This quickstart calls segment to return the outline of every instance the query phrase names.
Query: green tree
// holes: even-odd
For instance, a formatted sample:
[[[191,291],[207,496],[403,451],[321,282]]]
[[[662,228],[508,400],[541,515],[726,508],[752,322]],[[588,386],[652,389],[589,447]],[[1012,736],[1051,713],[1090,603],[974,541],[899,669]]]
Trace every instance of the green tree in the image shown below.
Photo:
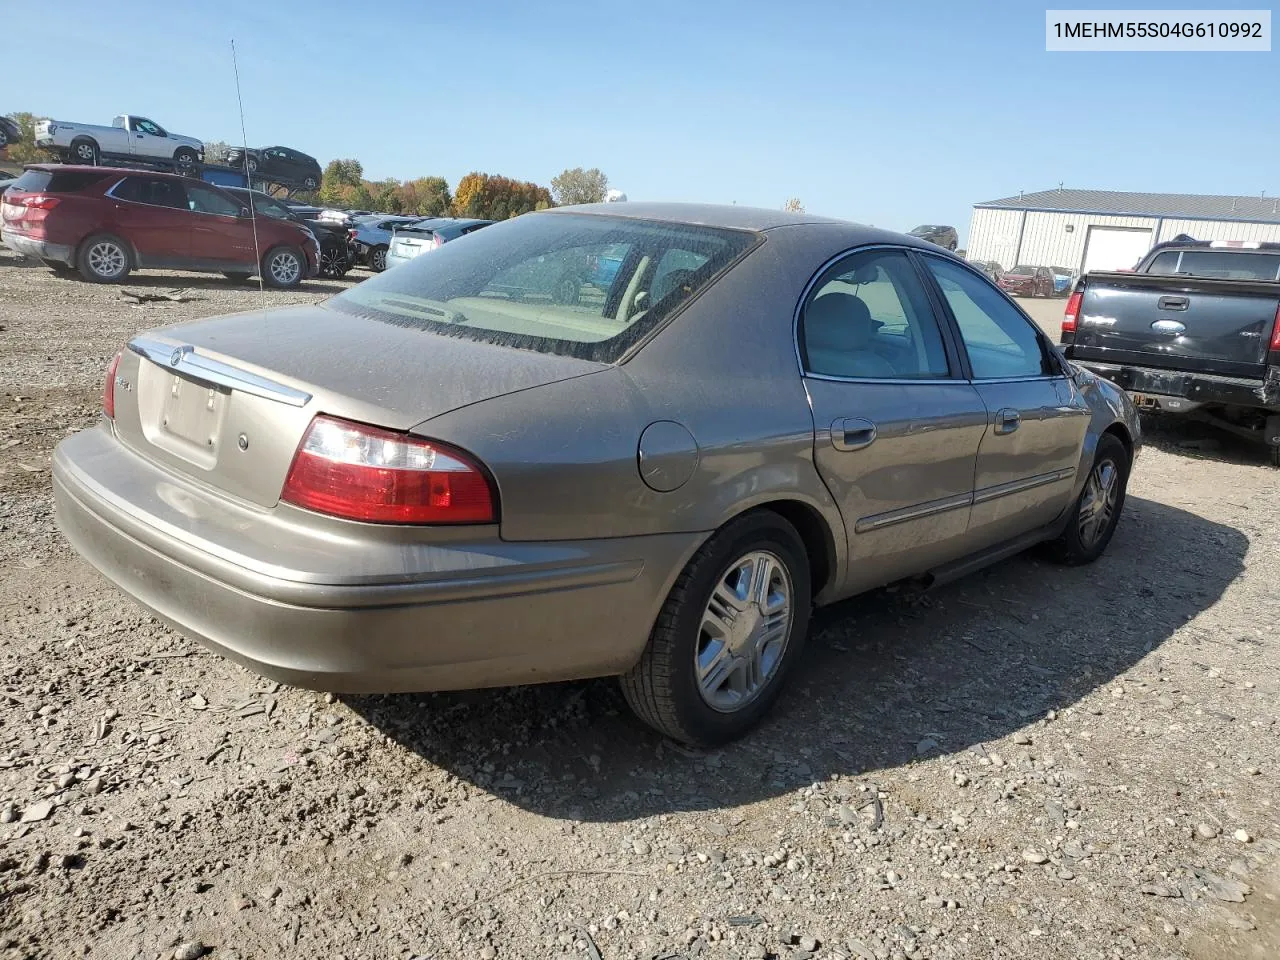
[[[598,167],[587,170],[579,167],[565,170],[551,181],[551,189],[557,204],[563,205],[604,202],[608,188],[608,178]]]
[[[44,162],[50,159],[49,155],[34,144],[34,128],[36,123],[47,118],[28,112],[13,112],[7,116],[18,124],[20,132],[20,142],[8,145],[2,153],[9,162],[20,164]]]
[[[451,207],[452,200],[447,181],[442,177],[429,176],[407,181],[400,185],[401,212],[427,217],[448,215]]]
[[[320,197],[322,202],[329,205],[339,205],[347,191],[360,187],[368,197],[369,191],[364,185],[362,164],[356,159],[334,159],[328,164],[323,172],[320,190]],[[366,209],[368,204],[363,205]]]
[[[804,213],[805,209],[799,198],[794,197],[787,200],[783,207],[783,211],[795,213]]]

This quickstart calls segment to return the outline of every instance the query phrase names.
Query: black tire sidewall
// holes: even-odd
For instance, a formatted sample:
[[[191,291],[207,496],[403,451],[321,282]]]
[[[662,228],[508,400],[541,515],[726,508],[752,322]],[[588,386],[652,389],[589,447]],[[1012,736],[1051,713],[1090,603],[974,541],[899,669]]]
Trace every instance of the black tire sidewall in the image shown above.
[[[756,725],[773,706],[800,656],[808,631],[811,609],[811,576],[803,542],[787,522],[770,514],[759,514],[740,521],[712,542],[685,594],[685,602],[676,612],[671,662],[675,668],[671,677],[671,691],[680,725],[699,743],[715,744],[737,738]],[[699,692],[694,672],[695,648],[700,637],[702,616],[712,592],[733,561],[754,550],[767,550],[783,561],[791,578],[794,613],[784,659],[765,691],[740,711],[729,714],[718,712],[708,705]]]
[[[1119,472],[1119,486],[1115,508],[1110,521],[1109,528],[1099,540],[1087,547],[1081,542],[1079,530],[1079,517],[1085,490],[1083,486],[1076,500],[1060,542],[1064,559],[1071,564],[1081,564],[1093,562],[1106,550],[1118,526],[1127,495],[1127,483],[1130,475],[1131,461],[1127,449],[1119,439],[1109,434],[1104,434],[1100,439],[1092,462],[1089,469],[1090,475],[1105,459],[1110,458]],[[1089,483],[1086,476],[1085,486]]]
[[[98,165],[100,157],[99,151],[96,145],[92,141],[86,140],[81,140],[73,143],[70,151],[73,159],[76,162],[94,166]],[[80,156],[80,148],[87,145],[91,151],[91,157],[87,159]]]

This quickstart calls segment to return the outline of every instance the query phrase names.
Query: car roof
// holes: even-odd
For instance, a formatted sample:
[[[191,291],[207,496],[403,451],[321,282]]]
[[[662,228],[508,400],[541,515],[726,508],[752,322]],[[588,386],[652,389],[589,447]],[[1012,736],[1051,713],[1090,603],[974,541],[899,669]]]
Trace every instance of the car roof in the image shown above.
[[[195,178],[173,173],[157,170],[91,165],[41,163],[39,164],[29,164],[23,169],[32,169],[51,173],[70,172],[100,173],[105,176],[112,175],[133,175],[156,176],[184,181],[191,181],[201,183],[206,186],[218,186]]]
[[[555,214],[578,213],[663,221],[686,224],[760,231],[783,226],[818,223],[846,224],[850,222],[808,214],[745,206],[692,203],[628,201],[622,202],[587,204],[553,208],[542,212]]]

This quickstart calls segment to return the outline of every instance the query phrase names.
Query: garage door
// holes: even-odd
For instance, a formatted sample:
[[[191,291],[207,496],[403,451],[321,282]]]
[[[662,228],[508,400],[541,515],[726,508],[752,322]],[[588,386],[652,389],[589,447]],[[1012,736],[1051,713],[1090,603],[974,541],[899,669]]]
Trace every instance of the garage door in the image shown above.
[[[1152,233],[1151,229],[1140,229],[1090,226],[1087,234],[1083,271],[1102,270],[1132,269],[1151,248]]]

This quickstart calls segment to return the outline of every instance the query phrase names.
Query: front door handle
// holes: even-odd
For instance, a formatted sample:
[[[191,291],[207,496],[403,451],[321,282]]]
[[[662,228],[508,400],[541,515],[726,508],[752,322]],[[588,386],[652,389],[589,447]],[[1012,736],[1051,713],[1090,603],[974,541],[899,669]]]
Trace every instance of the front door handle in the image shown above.
[[[833,446],[837,449],[843,451],[856,451],[870,446],[876,440],[877,432],[875,424],[870,421],[859,418],[849,418],[835,420],[831,427],[831,438]]]
[[[1010,434],[1017,430],[1020,425],[1021,419],[1019,411],[1011,408],[1004,408],[996,412],[995,419],[995,433],[1001,435]]]

